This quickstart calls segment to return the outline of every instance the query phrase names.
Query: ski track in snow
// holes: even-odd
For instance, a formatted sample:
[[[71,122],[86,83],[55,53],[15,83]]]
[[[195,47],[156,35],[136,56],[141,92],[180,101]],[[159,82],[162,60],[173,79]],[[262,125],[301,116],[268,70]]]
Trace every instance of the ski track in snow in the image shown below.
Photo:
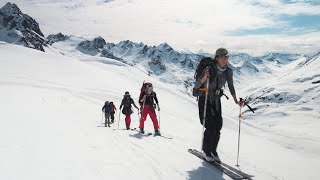
[[[59,56],[49,51],[48,60],[41,55],[33,54],[34,50],[16,46],[4,44],[0,50],[5,56],[16,57],[12,62],[6,61],[0,71],[0,96],[8,104],[0,109],[4,119],[0,121],[0,158],[4,160],[0,164],[0,177],[7,179],[20,179],[25,176],[29,179],[67,179],[71,176],[78,179],[129,179],[167,179],[168,175],[173,179],[187,179],[196,180],[213,178],[218,179],[230,179],[218,171],[188,153],[187,148],[199,148],[202,127],[199,122],[196,102],[188,96],[174,90],[174,88],[144,74],[140,70],[124,66],[116,66],[118,72],[112,69],[113,64],[98,64],[94,61],[80,61],[76,58]],[[319,158],[315,152],[304,154],[301,148],[303,144],[312,143],[315,148],[319,148],[319,138],[315,136],[298,136],[294,134],[261,125],[250,120],[243,120],[240,159],[240,169],[256,176],[252,179],[290,179],[306,177],[313,178],[317,176],[309,169],[303,171],[308,174],[302,175],[296,170],[304,168],[304,164],[296,162],[308,162],[316,168],[316,162]],[[137,131],[112,131],[117,128],[118,110],[115,116],[116,122],[109,128],[100,127],[102,119],[101,108],[106,98],[114,101],[118,107],[123,94],[126,88],[132,89],[132,94],[138,94],[142,82],[140,80],[145,78],[156,85],[161,107],[161,121],[162,133],[174,139],[141,136]],[[224,123],[218,150],[223,161],[231,165],[235,164],[236,152],[238,123],[235,106],[228,102],[223,111]],[[30,62],[30,66],[20,69],[21,56],[10,51],[10,49],[22,51]],[[287,162],[279,157],[277,166],[265,156],[278,154],[290,160]],[[59,69],[61,65],[79,72],[66,76],[60,75],[64,71]],[[49,70],[40,77],[37,68],[43,69],[48,67],[56,68],[59,74]],[[110,75],[114,76],[114,84],[104,83],[97,79],[109,80],[102,77]],[[136,112],[132,116],[132,128],[138,127],[138,118]],[[59,67],[54,67],[54,62],[50,56],[61,58]],[[145,122],[147,132],[153,132],[151,120]],[[24,167],[31,167],[39,169],[42,173],[37,174]],[[127,80],[125,74],[126,70],[136,74]],[[124,128],[124,117],[121,113],[120,128]],[[53,173],[57,174],[49,178],[47,174]],[[18,170],[22,175],[13,174]],[[303,142],[301,146],[294,142]],[[20,164],[16,166],[9,162]],[[39,57],[44,60],[38,62]],[[184,106],[177,109],[177,105]],[[288,157],[296,157],[296,160]],[[18,103],[20,107],[16,110]],[[1,57],[0,62],[4,61]]]

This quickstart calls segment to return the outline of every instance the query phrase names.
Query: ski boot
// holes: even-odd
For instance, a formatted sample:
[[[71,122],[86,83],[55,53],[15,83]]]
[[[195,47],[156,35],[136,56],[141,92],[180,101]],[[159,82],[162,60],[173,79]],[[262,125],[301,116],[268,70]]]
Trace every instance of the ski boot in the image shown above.
[[[157,136],[161,136],[160,131],[157,129],[156,128],[154,135]]]
[[[145,133],[143,128],[140,128],[140,133],[143,134]]]

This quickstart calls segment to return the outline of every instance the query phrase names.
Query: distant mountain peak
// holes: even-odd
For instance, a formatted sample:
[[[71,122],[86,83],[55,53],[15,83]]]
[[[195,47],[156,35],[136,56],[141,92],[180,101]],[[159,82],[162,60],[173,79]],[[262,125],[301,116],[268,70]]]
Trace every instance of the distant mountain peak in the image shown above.
[[[273,52],[274,53],[270,53],[265,55],[261,57],[260,58],[266,61],[279,63],[280,64],[286,64],[292,61],[299,59],[302,56],[298,54],[283,53]]]
[[[65,35],[60,32],[57,34],[50,34],[47,38],[48,44],[50,44],[50,45],[56,42],[63,41],[67,40],[69,37]]]
[[[98,36],[91,41],[87,40],[80,42],[78,46],[77,45],[77,49],[83,53],[93,55],[95,55],[101,52],[104,47],[105,46],[107,45],[106,41],[100,36]]]
[[[170,51],[174,50],[173,49],[170,45],[165,42],[166,43],[163,43],[156,47],[161,50],[165,50],[169,52]]]
[[[1,11],[5,13],[12,14],[22,14],[22,13],[21,11],[15,3],[11,3],[9,1],[6,5],[1,8]]]
[[[0,9],[0,30],[3,36],[0,36],[0,40],[10,43],[21,44],[28,47],[39,50],[44,51],[43,47],[46,43],[44,36],[40,29],[39,25],[33,18],[26,14],[23,14],[16,4],[8,2],[7,4]]]

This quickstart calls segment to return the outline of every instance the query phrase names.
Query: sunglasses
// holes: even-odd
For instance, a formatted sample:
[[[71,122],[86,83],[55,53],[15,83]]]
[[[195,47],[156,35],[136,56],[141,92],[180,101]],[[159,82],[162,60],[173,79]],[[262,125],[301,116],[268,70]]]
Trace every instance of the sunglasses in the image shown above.
[[[219,56],[219,58],[227,60],[228,58],[229,60],[229,56],[227,55],[223,56]]]

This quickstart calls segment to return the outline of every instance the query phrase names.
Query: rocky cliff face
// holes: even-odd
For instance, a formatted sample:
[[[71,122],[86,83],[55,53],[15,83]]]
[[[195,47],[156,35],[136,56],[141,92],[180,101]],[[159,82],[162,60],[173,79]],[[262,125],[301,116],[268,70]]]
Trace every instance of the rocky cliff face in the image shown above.
[[[17,5],[9,2],[5,6],[0,9],[0,40],[10,43],[20,44],[30,48],[36,49],[42,51],[44,51],[43,47],[46,43],[44,36],[40,29],[39,24],[31,17],[26,14],[23,14]]]

